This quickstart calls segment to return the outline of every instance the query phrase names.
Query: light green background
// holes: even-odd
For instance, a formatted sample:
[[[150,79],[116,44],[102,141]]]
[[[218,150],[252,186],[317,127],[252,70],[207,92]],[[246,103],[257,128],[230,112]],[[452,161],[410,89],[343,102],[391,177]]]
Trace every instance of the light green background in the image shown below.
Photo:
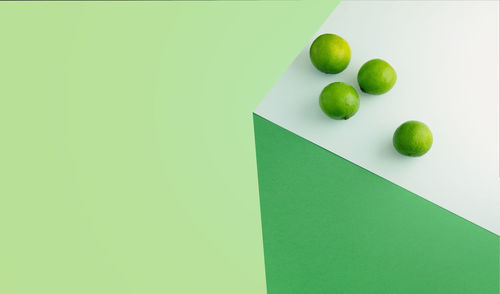
[[[0,6],[0,294],[196,293],[265,294],[265,285],[251,112],[334,7],[337,1],[255,2],[3,2]]]

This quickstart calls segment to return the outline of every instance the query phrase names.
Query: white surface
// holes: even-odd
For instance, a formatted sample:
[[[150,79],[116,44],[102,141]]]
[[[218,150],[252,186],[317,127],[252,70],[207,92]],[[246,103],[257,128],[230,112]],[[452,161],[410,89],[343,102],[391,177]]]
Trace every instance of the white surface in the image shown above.
[[[255,113],[314,143],[331,151],[495,233],[500,233],[499,88],[499,6],[497,1],[445,1],[441,2],[401,1],[353,1],[340,4],[257,108]],[[309,60],[308,51],[313,39],[323,33],[337,33],[348,41],[352,52],[351,63],[345,71],[337,75],[324,74],[315,69]],[[360,95],[361,105],[357,115],[346,121],[332,120],[322,113],[317,100],[323,87],[335,81],[342,81],[353,85]],[[413,119],[424,121],[434,133],[434,146],[424,157],[410,158],[398,154],[392,146],[392,134],[402,122]],[[374,96],[362,93],[356,81],[357,72],[363,63],[373,58],[381,58],[391,63],[398,73],[398,79],[393,89],[384,95]]]

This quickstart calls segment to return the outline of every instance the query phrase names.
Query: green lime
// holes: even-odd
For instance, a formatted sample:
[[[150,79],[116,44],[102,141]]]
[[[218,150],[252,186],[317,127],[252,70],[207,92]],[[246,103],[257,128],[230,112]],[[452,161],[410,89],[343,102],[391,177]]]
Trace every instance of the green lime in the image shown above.
[[[348,65],[350,61],[351,55],[349,44],[340,36],[333,34],[323,34],[315,39],[310,48],[310,59],[315,67],[322,72],[330,74],[334,74],[342,72]]]
[[[393,139],[393,144],[396,150],[400,153],[404,155],[415,157],[421,156],[425,154],[431,148],[433,141],[433,136],[431,131],[427,125],[421,122],[417,121],[407,121],[397,128],[394,134]]]
[[[396,72],[390,64],[383,60],[379,59],[374,59],[365,63],[360,69],[357,77],[359,85],[361,90],[369,94],[373,94],[377,95],[385,93],[389,91],[394,85],[396,81],[397,77]]]
[[[359,96],[355,89],[350,85],[340,82],[335,82],[326,86],[321,92],[319,100],[320,106],[324,113],[330,117],[334,119],[347,119],[351,117],[358,111],[360,104]]]

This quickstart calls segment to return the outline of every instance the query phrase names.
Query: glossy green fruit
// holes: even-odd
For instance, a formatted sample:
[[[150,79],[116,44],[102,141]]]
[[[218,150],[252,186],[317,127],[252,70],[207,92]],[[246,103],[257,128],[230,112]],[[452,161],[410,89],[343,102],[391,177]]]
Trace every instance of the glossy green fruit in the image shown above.
[[[315,67],[322,72],[330,74],[334,74],[342,72],[349,64],[351,56],[350,48],[347,42],[340,36],[333,34],[323,34],[314,40],[310,48],[310,59]]]
[[[357,77],[360,88],[363,92],[376,95],[383,94],[389,91],[394,85],[396,81],[397,77],[396,71],[394,69],[390,64],[383,60],[379,59],[374,59],[365,63],[360,69]]]
[[[325,114],[334,119],[343,119],[345,120],[351,117],[358,111],[360,104],[359,96],[355,89],[350,85],[340,82],[335,82],[326,86],[323,90],[320,95],[319,102],[321,108]]]
[[[428,152],[432,145],[433,141],[433,136],[431,131],[427,125],[421,122],[417,121],[407,121],[397,128],[394,134],[393,139],[393,144],[396,150],[400,153],[407,156],[416,157],[421,156]]]

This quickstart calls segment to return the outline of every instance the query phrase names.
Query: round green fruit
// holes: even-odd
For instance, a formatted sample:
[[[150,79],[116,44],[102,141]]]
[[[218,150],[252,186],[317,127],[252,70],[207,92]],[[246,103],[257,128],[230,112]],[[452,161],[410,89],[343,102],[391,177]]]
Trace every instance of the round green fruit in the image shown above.
[[[416,157],[421,156],[428,152],[432,145],[433,141],[433,136],[431,131],[427,125],[421,122],[417,121],[407,121],[397,128],[394,134],[393,139],[393,144],[396,150],[400,153],[407,156]]]
[[[351,55],[349,44],[340,36],[333,34],[323,34],[315,39],[310,48],[310,59],[315,67],[322,72],[330,74],[334,74],[342,72],[348,65],[350,61]]]
[[[330,117],[334,119],[343,119],[345,120],[351,117],[358,111],[360,104],[359,96],[355,89],[350,85],[340,82],[335,82],[326,86],[321,92],[319,100],[320,106],[324,113]]]
[[[394,85],[396,81],[397,77],[396,71],[394,69],[390,64],[383,60],[379,59],[374,59],[365,63],[360,69],[357,77],[360,88],[363,92],[370,94],[378,95],[383,94],[389,91]]]

